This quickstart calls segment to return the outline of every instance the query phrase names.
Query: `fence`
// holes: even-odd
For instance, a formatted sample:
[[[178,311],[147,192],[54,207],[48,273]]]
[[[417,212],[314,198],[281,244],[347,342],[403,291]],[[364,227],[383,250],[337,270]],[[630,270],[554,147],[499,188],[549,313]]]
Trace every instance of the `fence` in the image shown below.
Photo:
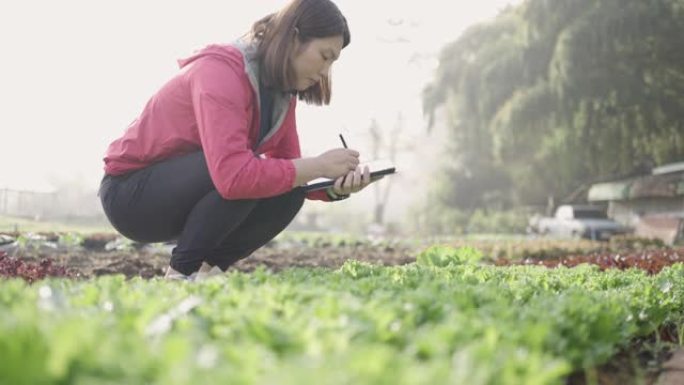
[[[68,189],[52,192],[38,192],[5,188],[0,190],[0,215],[11,216],[37,220],[61,218],[89,218],[104,217],[96,192],[77,189]]]
[[[35,219],[40,219],[50,215],[55,209],[58,203],[58,196],[56,192],[49,193],[9,189],[0,189],[0,214],[4,215],[30,218]]]

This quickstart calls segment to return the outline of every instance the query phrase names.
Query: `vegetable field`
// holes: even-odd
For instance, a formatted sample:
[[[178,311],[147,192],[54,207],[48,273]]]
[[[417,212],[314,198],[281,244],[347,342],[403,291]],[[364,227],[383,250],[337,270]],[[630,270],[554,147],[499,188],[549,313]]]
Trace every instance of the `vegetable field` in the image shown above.
[[[67,257],[19,248],[0,258],[0,384],[362,384],[562,384],[655,383],[671,353],[677,350],[684,338],[684,267],[678,260],[681,251],[634,244],[621,254],[662,261],[657,270],[637,265],[606,266],[587,259],[570,267],[564,266],[562,253],[596,255],[596,261],[611,257],[609,246],[591,243],[563,244],[549,251],[559,263],[543,265],[543,253],[529,245],[458,241],[442,245],[407,245],[319,239],[302,241],[295,247],[285,239],[253,256],[261,264],[243,264],[220,277],[197,283],[162,281],[153,266],[151,277],[135,277],[110,271],[99,273],[77,269],[78,251]],[[137,251],[110,251],[99,254],[123,255],[157,262],[164,258]],[[267,263],[281,255],[291,266]],[[43,272],[27,280],[26,270]]]

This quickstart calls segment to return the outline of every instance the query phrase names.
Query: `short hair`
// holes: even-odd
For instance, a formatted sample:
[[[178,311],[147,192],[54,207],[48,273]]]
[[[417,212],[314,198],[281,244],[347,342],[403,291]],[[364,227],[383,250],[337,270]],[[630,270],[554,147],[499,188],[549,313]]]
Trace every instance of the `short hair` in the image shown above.
[[[338,36],[343,36],[343,48],[350,44],[350,34],[346,19],[336,5],[331,0],[291,0],[281,11],[268,15],[254,23],[250,33],[251,39],[258,44],[256,56],[260,66],[260,75],[264,83],[270,86],[286,90],[294,89],[296,80],[290,61],[294,47],[293,42],[296,33],[301,43],[305,44],[314,39]],[[322,105],[329,104],[331,97],[331,80],[329,74],[322,78],[320,82],[303,91],[297,91],[298,98],[310,104]]]

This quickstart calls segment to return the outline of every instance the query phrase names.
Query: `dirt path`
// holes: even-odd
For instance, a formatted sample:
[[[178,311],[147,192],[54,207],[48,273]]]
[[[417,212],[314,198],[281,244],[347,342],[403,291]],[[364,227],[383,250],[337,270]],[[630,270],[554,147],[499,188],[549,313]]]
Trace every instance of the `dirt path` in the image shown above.
[[[346,246],[288,247],[267,246],[258,250],[251,256],[233,265],[231,269],[248,272],[260,266],[276,272],[289,267],[316,267],[339,268],[347,259],[353,259],[386,265],[396,265],[409,263],[415,261],[416,250],[405,247],[361,245],[350,245]],[[152,278],[163,274],[169,262],[171,249],[160,250],[114,251],[89,251],[82,248],[68,251],[37,252],[33,251],[18,251],[11,256],[30,263],[38,263],[44,259],[52,260],[53,264],[64,268],[74,277],[87,278],[109,274],[122,274],[129,278],[134,277]]]
[[[684,385],[684,349],[680,349],[673,354],[673,355],[662,367],[662,373],[655,385]]]

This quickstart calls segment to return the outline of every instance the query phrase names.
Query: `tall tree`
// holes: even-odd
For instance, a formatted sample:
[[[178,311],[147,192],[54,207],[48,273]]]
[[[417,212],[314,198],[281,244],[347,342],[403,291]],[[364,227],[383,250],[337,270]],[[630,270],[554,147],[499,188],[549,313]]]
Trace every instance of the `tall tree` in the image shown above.
[[[501,203],[544,203],[549,195],[562,198],[573,192],[581,184],[631,173],[647,164],[657,165],[681,159],[684,152],[684,52],[681,39],[684,34],[684,0],[530,0],[506,10],[493,21],[472,27],[453,43],[443,49],[434,82],[424,90],[424,107],[431,123],[437,107],[446,107],[451,135],[450,152],[453,158],[446,171],[449,175],[436,188],[443,204],[469,209],[487,204],[488,197]]]
[[[397,152],[399,148],[399,139],[403,130],[403,118],[401,113],[398,113],[396,124],[391,132],[384,133],[375,119],[372,120],[369,129],[371,135],[372,151],[371,151],[373,159],[381,159],[383,153],[387,153],[387,158],[394,163],[396,159]],[[374,183],[374,189],[375,203],[374,210],[373,223],[383,225],[385,218],[385,211],[391,190],[393,185],[392,183],[393,179],[391,178],[383,183]]]

